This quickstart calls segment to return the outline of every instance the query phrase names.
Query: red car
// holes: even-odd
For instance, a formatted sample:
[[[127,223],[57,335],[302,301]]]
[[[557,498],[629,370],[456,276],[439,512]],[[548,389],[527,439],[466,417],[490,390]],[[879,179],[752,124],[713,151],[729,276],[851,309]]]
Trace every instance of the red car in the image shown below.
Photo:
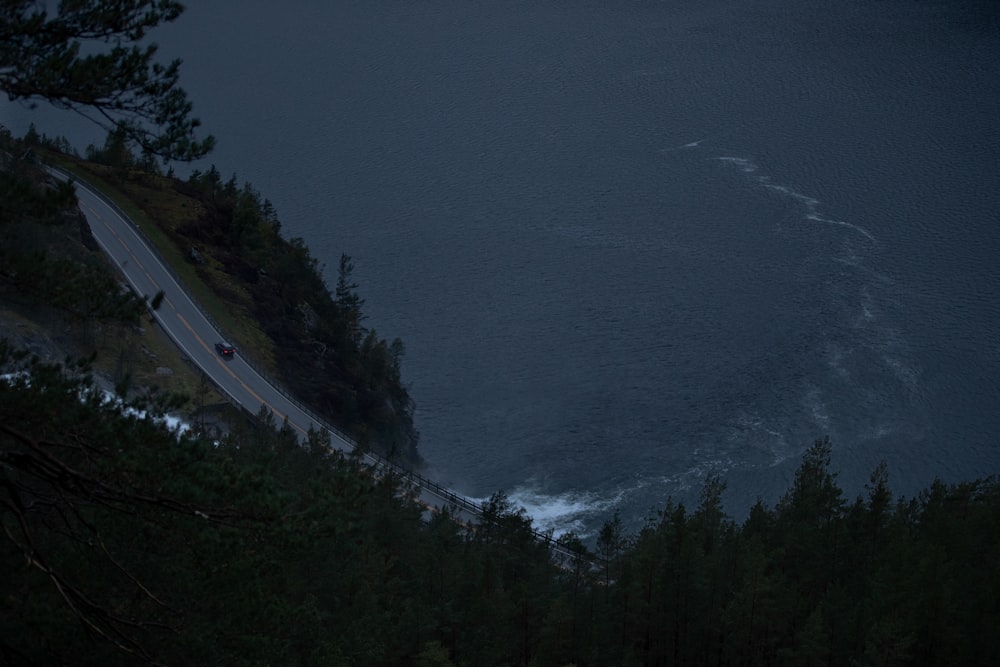
[[[216,342],[215,347],[218,353],[224,358],[229,359],[233,357],[235,353],[235,349],[231,344],[224,342]]]

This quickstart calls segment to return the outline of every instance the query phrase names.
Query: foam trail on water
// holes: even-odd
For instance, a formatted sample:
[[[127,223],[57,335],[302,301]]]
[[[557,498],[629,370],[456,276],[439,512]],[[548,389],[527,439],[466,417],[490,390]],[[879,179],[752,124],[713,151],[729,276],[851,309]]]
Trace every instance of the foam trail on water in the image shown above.
[[[757,166],[749,159],[737,157],[724,157],[715,158],[719,161],[725,162],[739,167],[744,173],[753,173],[757,171]]]
[[[712,134],[701,139],[678,145],[673,147],[660,149],[661,152],[670,152],[701,147],[703,143],[717,140],[728,136],[732,134],[733,130],[729,130],[718,133]]]
[[[874,243],[877,242],[875,238],[872,234],[862,227],[849,222],[823,218],[817,215],[811,214],[806,216],[807,219],[828,224],[841,225],[856,231],[864,236]]]
[[[849,222],[822,217],[818,212],[820,201],[784,185],[772,183],[770,177],[766,175],[756,175],[756,181],[763,187],[799,202],[803,205],[806,211],[804,217],[808,220],[821,223],[842,226],[850,229],[860,234],[873,243],[877,243],[877,239],[866,229],[858,225]],[[754,174],[759,171],[758,167],[751,159],[739,157],[721,156],[714,159],[737,167],[746,174]]]
[[[772,184],[767,176],[761,176],[760,180],[763,186],[772,190],[776,191],[789,197],[800,201],[806,206],[810,213],[814,213],[819,201],[814,198],[799,193],[784,186]]]
[[[706,139],[699,140],[672,147],[664,148],[660,149],[660,152],[666,153],[676,151],[680,151],[699,147]]]

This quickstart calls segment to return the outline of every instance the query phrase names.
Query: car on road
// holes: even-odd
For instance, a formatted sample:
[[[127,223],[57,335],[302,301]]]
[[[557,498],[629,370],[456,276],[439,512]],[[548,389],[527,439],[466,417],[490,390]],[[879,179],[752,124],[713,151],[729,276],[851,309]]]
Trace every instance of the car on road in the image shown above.
[[[230,344],[226,342],[216,342],[215,347],[218,353],[224,358],[229,359],[233,357],[235,353],[235,348]]]

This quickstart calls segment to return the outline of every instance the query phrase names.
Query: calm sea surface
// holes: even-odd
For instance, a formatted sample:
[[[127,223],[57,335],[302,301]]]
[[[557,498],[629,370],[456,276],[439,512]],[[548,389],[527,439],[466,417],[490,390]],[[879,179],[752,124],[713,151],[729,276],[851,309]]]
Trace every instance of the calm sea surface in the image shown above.
[[[830,435],[842,485],[853,498],[881,459],[887,460],[895,492],[912,496],[936,477],[955,482],[1000,472],[1000,18],[993,2],[770,0],[513,2],[460,0],[268,3],[198,0],[176,24],[155,34],[165,57],[183,57],[182,81],[220,145],[208,163],[251,183],[275,204],[288,235],[302,236],[333,278],[340,252],[353,256],[370,327],[407,345],[404,373],[414,398],[428,474],[470,496],[483,497],[502,487],[530,510],[539,526],[592,534],[616,509],[633,529],[672,496],[693,503],[707,474],[723,475],[731,514],[740,518],[758,495],[771,504],[787,488],[804,449],[817,437]],[[64,134],[84,145],[104,138],[64,116],[3,106],[4,122],[20,133],[32,118],[50,135]]]

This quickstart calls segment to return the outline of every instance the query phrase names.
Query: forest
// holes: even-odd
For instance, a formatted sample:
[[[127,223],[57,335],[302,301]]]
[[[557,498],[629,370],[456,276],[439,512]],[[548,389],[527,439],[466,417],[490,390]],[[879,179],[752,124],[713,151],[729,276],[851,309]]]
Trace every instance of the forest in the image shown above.
[[[7,136],[0,139],[12,153],[50,160],[87,182],[118,193],[119,201],[130,210],[184,285],[224,329],[224,337],[237,345],[244,357],[354,441],[404,466],[419,466],[418,435],[413,423],[413,403],[400,375],[405,346],[398,338],[388,342],[364,324],[363,301],[351,276],[355,264],[349,256],[341,255],[334,290],[328,289],[324,270],[300,238],[285,239],[275,208],[248,183],[237,185],[235,174],[225,182],[214,166],[205,173],[195,171],[184,181],[162,173],[156,162],[135,155],[122,132],[111,131],[102,147],[87,146],[85,159],[78,157],[64,139],[51,139],[31,127],[21,143]],[[11,244],[8,263],[17,269],[19,287],[35,289],[41,284],[72,293],[58,301],[78,310],[98,293],[118,292],[59,275],[44,279],[53,264],[42,255],[52,251],[51,240],[32,245],[24,236],[17,246]],[[29,159],[10,160],[11,176],[25,187],[41,178]],[[74,197],[68,186],[53,184],[66,204]]]
[[[191,404],[191,397],[129,382],[127,374],[114,376],[117,401],[96,386],[97,342],[144,321],[152,305],[122,290],[98,251],[90,248],[70,191],[45,179],[31,163],[7,158],[0,178],[1,300],[43,309],[54,326],[69,328],[96,348],[90,356],[53,362],[0,342],[0,436],[3,605],[0,615],[0,654],[6,664],[628,665],[988,664],[997,653],[1000,589],[1000,492],[995,477],[955,485],[936,482],[912,500],[893,496],[884,463],[873,472],[865,496],[846,499],[829,464],[834,444],[822,438],[806,449],[792,486],[772,509],[759,501],[738,524],[722,510],[723,479],[708,479],[697,508],[667,500],[640,531],[629,535],[614,515],[595,536],[562,535],[553,543],[538,538],[530,517],[498,490],[475,525],[460,524],[447,509],[429,514],[402,479],[331,451],[318,432],[305,445],[268,414],[233,416],[225,433],[205,427],[175,433],[157,417]],[[198,175],[174,186],[223,202],[243,197],[257,207],[257,193]],[[345,270],[326,307],[352,309],[354,325],[363,320],[361,301]],[[343,329],[362,360],[367,334]],[[26,154],[26,143],[6,137],[6,155]],[[280,281],[287,293],[306,289],[287,276]],[[58,142],[27,136],[37,150]],[[292,242],[307,266],[314,266],[302,244]],[[142,170],[128,178],[152,179]],[[201,211],[227,210],[218,203]]]
[[[791,486],[772,508],[760,500],[737,522],[723,508],[724,479],[708,478],[695,508],[666,497],[636,533],[610,515],[597,534],[540,539],[526,512],[497,490],[475,523],[462,523],[450,507],[431,512],[393,469],[370,468],[357,454],[369,446],[396,460],[419,462],[413,408],[401,376],[402,341],[385,341],[367,327],[350,256],[341,256],[333,289],[301,239],[284,239],[274,207],[252,187],[213,168],[180,181],[160,163],[202,157],[212,149],[178,84],[178,63],[158,64],[146,31],[179,16],[184,7],[168,0],[65,1],[53,15],[31,0],[0,4],[0,87],[11,100],[40,99],[64,108],[96,110],[109,131],[105,143],[77,155],[67,140],[30,131],[21,138],[0,127],[0,421],[0,663],[15,665],[395,665],[434,666],[777,665],[994,665],[1000,644],[1000,487],[995,476],[961,483],[935,482],[911,499],[894,495],[886,463],[875,468],[863,495],[847,498],[830,463],[836,444],[823,436],[807,444]],[[331,451],[325,434],[314,432],[303,442],[265,411],[250,414],[227,407],[156,331],[153,300],[123,288],[77,207],[72,185],[55,182],[38,166],[41,159],[55,162],[114,194],[204,304],[263,367],[361,444],[351,456]],[[165,416],[189,416],[189,429],[171,428]]]

